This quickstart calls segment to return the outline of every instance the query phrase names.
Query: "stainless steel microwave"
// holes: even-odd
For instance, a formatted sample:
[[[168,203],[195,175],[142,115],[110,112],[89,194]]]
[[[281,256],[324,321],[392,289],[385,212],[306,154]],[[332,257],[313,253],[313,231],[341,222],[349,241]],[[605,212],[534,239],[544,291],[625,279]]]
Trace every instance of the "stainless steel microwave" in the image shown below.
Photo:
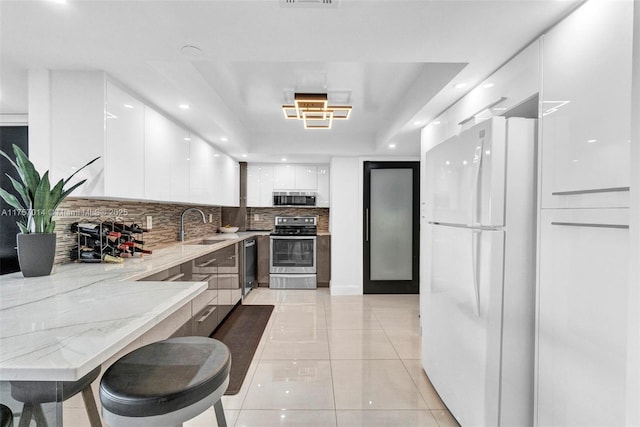
[[[317,193],[313,192],[273,192],[273,206],[316,206]]]

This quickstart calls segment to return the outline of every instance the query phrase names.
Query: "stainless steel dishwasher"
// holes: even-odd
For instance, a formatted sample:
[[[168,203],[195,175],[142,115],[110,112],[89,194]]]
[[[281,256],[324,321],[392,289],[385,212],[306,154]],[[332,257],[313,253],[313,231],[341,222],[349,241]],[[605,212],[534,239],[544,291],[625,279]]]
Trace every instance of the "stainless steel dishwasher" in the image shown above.
[[[257,286],[257,255],[256,238],[251,238],[244,240],[243,249],[243,297],[247,295],[253,288]]]

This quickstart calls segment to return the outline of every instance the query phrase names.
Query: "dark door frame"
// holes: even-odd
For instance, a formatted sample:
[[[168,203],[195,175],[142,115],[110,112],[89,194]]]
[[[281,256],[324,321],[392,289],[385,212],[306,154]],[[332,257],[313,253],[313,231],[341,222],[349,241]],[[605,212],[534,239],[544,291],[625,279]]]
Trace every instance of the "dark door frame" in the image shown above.
[[[419,243],[420,235],[419,210],[420,188],[420,161],[364,161],[363,215],[363,294],[393,294],[419,294]],[[370,194],[371,190],[370,179],[370,173],[372,169],[404,169],[402,168],[413,169],[412,181],[413,187],[412,220],[413,229],[412,236],[412,250],[413,254],[412,265],[412,280],[403,281],[389,280],[377,280],[372,282],[370,278],[370,241],[369,243],[371,215],[375,213],[370,211]]]

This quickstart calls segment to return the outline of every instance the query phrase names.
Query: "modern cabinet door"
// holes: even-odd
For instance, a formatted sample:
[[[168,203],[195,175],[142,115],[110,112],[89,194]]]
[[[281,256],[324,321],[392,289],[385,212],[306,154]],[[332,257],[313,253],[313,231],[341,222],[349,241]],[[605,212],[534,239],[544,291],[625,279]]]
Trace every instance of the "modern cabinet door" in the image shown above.
[[[633,30],[633,0],[588,2],[544,36],[542,86],[543,114],[541,121],[542,161],[542,207],[615,207],[628,206],[630,130],[632,34]]]
[[[537,342],[537,426],[625,426],[625,400],[627,380],[626,360],[629,250],[628,209],[543,209],[541,220],[540,261]]]
[[[151,108],[145,106],[145,198],[149,200],[170,201],[171,172],[170,174],[172,159],[168,156],[172,139],[170,135],[172,123],[163,116]]]
[[[257,268],[258,282],[259,286],[269,286],[270,264],[270,236],[257,236],[257,251],[258,257]]]
[[[225,206],[239,206],[239,183],[240,175],[238,162],[234,161],[231,157],[221,154],[216,160],[217,169],[216,174],[216,184],[218,193],[215,202],[220,205]]]
[[[260,207],[260,166],[256,165],[247,165],[247,206],[252,207]]]
[[[295,189],[296,175],[296,168],[292,165],[275,165],[273,171],[273,186],[274,190],[290,190]]]
[[[260,204],[257,206],[266,207],[271,207],[273,204],[274,178],[274,167],[271,165],[262,165],[260,168]]]
[[[317,279],[318,287],[328,287],[330,283],[331,273],[331,236],[327,235],[319,235],[317,238]]]
[[[317,207],[330,207],[330,183],[329,166],[317,166]]]
[[[192,135],[190,143],[189,194],[189,201],[192,203],[213,204],[213,172],[214,164],[213,149],[210,145],[200,138]]]
[[[295,173],[295,182],[294,189],[299,190],[313,191],[317,190],[317,167],[312,165],[297,165],[294,167]]]
[[[105,174],[105,196],[140,199],[144,197],[144,104],[138,100],[110,82],[106,82],[106,115]]]

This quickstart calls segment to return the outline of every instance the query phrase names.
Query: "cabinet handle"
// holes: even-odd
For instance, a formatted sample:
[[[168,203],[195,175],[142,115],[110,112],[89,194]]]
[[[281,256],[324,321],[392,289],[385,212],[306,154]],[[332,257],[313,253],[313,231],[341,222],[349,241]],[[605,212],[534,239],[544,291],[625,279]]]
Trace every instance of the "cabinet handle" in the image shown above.
[[[613,187],[609,188],[592,189],[582,190],[564,191],[554,192],[550,193],[555,196],[576,195],[585,194],[600,193],[615,192],[619,192],[630,191],[630,187]]]
[[[186,273],[178,273],[178,274],[171,276],[163,280],[163,281],[167,281],[170,282],[175,281],[178,279],[182,278],[185,274]]]
[[[551,225],[564,226],[581,227],[600,228],[623,229],[629,229],[629,225],[617,224],[610,224],[588,223],[562,222],[551,222]]]
[[[198,319],[198,323],[201,323],[205,321],[216,309],[216,307],[210,306],[209,306],[207,311]]]
[[[205,267],[216,261],[215,257],[214,259],[212,259],[208,261],[206,261],[206,262],[196,266],[197,267]]]

